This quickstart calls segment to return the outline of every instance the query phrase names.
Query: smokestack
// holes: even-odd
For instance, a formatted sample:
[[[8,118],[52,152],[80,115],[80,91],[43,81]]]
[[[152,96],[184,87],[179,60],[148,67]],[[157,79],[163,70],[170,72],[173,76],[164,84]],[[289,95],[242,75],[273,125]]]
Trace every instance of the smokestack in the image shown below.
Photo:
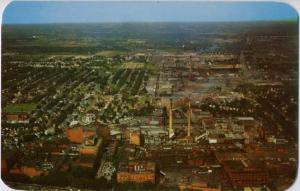
[[[172,99],[170,99],[170,103],[169,114],[169,138],[172,138],[174,135],[174,131],[172,125],[172,108],[173,110],[172,105]]]
[[[191,105],[189,100],[188,116],[188,123],[187,136],[190,137],[191,135]]]

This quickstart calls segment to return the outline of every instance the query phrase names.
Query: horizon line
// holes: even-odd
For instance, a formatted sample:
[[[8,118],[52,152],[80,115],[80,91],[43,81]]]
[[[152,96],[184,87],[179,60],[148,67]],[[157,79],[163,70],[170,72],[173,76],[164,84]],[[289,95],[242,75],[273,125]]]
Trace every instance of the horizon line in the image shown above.
[[[299,18],[297,17],[298,18],[280,19],[272,19],[252,20],[238,20],[218,21],[106,21],[102,21],[96,22],[98,21],[84,22],[45,22],[21,23],[12,23],[14,22],[9,23],[5,23],[1,22],[1,25],[38,25],[57,24],[142,24],[147,23],[151,24],[160,23],[181,23],[179,24],[188,23],[235,23],[243,23],[266,22],[299,22]]]

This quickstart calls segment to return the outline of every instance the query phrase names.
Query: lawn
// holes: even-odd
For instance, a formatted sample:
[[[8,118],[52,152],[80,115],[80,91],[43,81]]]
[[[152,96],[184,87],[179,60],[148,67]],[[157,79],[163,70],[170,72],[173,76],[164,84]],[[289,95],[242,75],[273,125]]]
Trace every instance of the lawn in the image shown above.
[[[37,104],[31,103],[25,103],[23,104],[13,104],[7,105],[5,108],[4,107],[2,111],[6,113],[16,113],[20,112],[31,113],[36,108]]]

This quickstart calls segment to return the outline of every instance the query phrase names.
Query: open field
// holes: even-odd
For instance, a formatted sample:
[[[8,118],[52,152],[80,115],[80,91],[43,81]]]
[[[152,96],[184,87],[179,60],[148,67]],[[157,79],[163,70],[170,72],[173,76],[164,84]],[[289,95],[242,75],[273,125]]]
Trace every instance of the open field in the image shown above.
[[[122,66],[122,68],[127,69],[139,69],[144,68],[145,63],[144,65],[144,63],[134,62],[126,62],[128,63],[124,63]]]
[[[109,50],[104,50],[102,51],[96,52],[95,55],[104,56],[112,57],[113,56],[125,54],[127,53],[123,51]]]
[[[27,103],[29,104],[13,104],[7,105],[5,108],[4,107],[2,111],[6,113],[17,113],[21,112],[30,113],[35,110],[35,109],[37,105],[38,104],[31,103]]]

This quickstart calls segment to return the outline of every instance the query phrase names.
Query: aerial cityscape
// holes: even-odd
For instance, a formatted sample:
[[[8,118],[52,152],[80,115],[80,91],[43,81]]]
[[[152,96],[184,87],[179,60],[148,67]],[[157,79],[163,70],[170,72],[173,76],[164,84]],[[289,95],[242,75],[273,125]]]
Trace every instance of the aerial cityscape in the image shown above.
[[[57,23],[35,15],[13,18],[9,11],[27,4],[19,2],[9,6],[4,14],[2,29],[1,82],[1,179],[9,188],[25,190],[147,190],[186,191],[190,190],[213,191],[270,191],[282,191],[288,189],[296,180],[298,163],[298,17],[269,18],[265,17],[251,19],[241,16],[240,20],[233,20],[222,16],[198,21],[186,4],[178,6],[171,2],[156,6],[173,6],[172,10],[183,9],[182,13],[186,14],[187,21],[175,18],[171,11],[167,11],[172,21],[156,13],[154,20],[148,20],[147,11],[140,15],[140,20],[110,20],[109,14],[115,9],[109,10],[107,21],[89,22],[84,19],[77,22],[70,20],[72,13],[57,18]],[[155,3],[128,3],[128,8],[136,6],[142,9]],[[77,19],[88,17],[98,18],[83,12]],[[53,8],[40,13],[50,15]],[[117,7],[118,2],[103,6]],[[86,6],[76,4],[74,10]],[[244,4],[240,9],[245,9],[250,4]],[[137,13],[133,19],[139,18]],[[44,2],[45,6],[52,4]]]

